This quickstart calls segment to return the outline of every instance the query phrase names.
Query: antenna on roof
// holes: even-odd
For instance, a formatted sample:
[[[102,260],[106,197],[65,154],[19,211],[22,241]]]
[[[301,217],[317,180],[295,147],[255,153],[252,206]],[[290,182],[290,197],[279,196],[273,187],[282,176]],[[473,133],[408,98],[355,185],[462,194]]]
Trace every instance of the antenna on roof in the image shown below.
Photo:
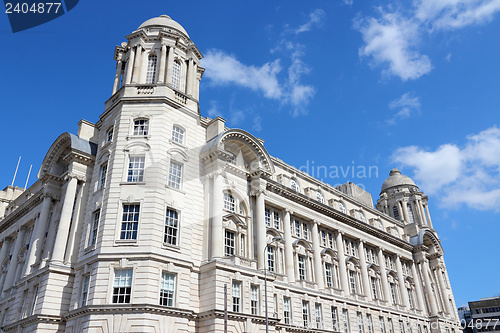
[[[21,158],[21,156],[20,156],[17,164],[13,179],[11,186],[14,186],[14,184],[17,173]]]
[[[31,164],[29,170],[25,185],[24,190],[26,190],[28,183],[30,175],[32,169],[32,165]]]

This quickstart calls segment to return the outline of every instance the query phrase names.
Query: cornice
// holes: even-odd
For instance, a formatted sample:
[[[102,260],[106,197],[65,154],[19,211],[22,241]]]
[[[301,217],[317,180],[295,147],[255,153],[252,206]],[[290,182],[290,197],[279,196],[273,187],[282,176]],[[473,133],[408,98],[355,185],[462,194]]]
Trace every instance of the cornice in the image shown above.
[[[76,318],[97,313],[101,314],[105,314],[109,313],[114,314],[146,313],[162,315],[169,315],[177,317],[182,317],[191,319],[195,319],[197,316],[195,312],[191,310],[187,310],[179,308],[147,304],[116,304],[94,305],[88,305],[69,312],[62,317],[65,321]]]
[[[4,232],[8,228],[17,222],[20,218],[33,210],[33,208],[40,204],[42,200],[43,194],[43,189],[40,189],[31,197],[18,207],[1,221],[0,229],[0,233]]]
[[[24,328],[29,326],[35,323],[45,323],[56,324],[60,323],[64,321],[61,316],[50,315],[38,314],[30,316],[14,323],[2,327],[3,331],[7,332],[14,331],[20,326]]]
[[[361,222],[354,218],[338,211],[333,208],[321,203],[291,189],[273,180],[268,180],[267,185],[267,189],[271,192],[278,194],[329,217],[334,219],[339,222],[342,222],[359,230],[366,232],[384,240],[392,244],[409,251],[413,251],[413,245],[396,237],[382,231],[366,223]]]

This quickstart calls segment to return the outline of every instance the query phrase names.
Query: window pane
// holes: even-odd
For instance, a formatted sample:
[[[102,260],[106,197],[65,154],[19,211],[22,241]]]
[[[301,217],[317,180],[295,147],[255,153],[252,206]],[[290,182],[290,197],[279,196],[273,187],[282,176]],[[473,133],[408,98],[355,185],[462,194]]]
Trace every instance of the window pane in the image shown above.
[[[178,222],[179,224],[178,218],[178,214],[175,210],[168,208],[166,214],[165,226],[164,241],[167,244],[174,245],[178,245]]]
[[[169,177],[168,186],[169,186],[176,189],[180,189],[181,185],[182,171],[182,165],[179,163],[172,161],[170,162]]]
[[[164,272],[162,275],[160,295],[160,305],[170,306],[174,306],[175,288],[175,275],[173,274]]]
[[[120,239],[137,239],[137,234],[139,217],[140,205],[137,204],[133,205],[128,204],[123,206],[122,224],[121,229]]]
[[[145,157],[143,156],[130,156],[129,161],[128,174],[127,178],[127,182],[142,182],[143,180],[144,175]]]

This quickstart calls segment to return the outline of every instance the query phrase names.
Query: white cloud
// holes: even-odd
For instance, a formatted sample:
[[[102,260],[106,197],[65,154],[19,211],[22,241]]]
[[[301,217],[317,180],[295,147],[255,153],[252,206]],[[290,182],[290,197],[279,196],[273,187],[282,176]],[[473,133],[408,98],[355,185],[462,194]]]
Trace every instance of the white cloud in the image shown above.
[[[474,135],[466,137],[466,144],[462,147],[452,144],[445,144],[439,147],[434,151],[415,146],[405,147],[397,149],[392,156],[393,160],[403,166],[412,168],[414,172],[414,179],[422,190],[429,194],[435,194],[440,200],[442,205],[452,207],[464,204],[472,208],[482,210],[493,210],[500,211],[500,129],[495,126]]]
[[[208,116],[212,118],[219,116],[223,117],[221,112],[220,112],[218,107],[217,102],[212,100],[211,102],[210,100],[210,107],[208,110]]]
[[[404,81],[411,79],[417,79],[433,70],[429,56],[420,53],[418,46],[423,35],[434,31],[455,30],[473,25],[486,23],[492,20],[495,14],[500,11],[500,0],[413,0],[411,8],[401,8],[385,10],[380,7],[378,17],[355,18],[354,25],[362,33],[364,44],[359,51],[360,56],[370,58],[375,66],[385,65],[384,74],[398,76]]]
[[[254,131],[259,132],[262,130],[262,118],[258,115],[253,117],[253,125],[252,127]]]
[[[432,68],[431,63],[428,57],[419,53],[416,48],[419,40],[418,25],[413,21],[405,18],[397,13],[382,13],[382,16],[378,19],[373,18],[359,19],[355,22],[355,26],[362,34],[365,45],[359,49],[360,56],[371,57],[373,65],[377,66],[383,64],[388,65],[384,71],[385,75],[393,75],[398,76],[404,81],[411,79],[416,79],[425,74],[429,73]]]
[[[297,34],[309,31],[316,27],[321,26],[324,20],[325,16],[325,12],[321,9],[315,9],[308,15],[309,17],[309,21],[304,24],[300,26],[296,29],[293,31]]]
[[[396,110],[396,112],[391,118],[386,121],[387,124],[392,125],[396,124],[398,120],[399,120],[411,117],[414,114],[420,112],[420,108],[421,104],[419,98],[413,96],[409,93],[405,93],[399,98],[394,100],[389,103],[389,110]]]
[[[352,5],[353,4],[353,0],[343,0],[344,4],[348,5]]]
[[[212,83],[218,85],[224,85],[233,84],[259,91],[263,93],[265,97],[273,99],[279,99],[282,95],[282,89],[278,82],[277,75],[281,70],[280,61],[276,60],[265,64],[259,67],[243,64],[239,61],[233,55],[227,54],[220,50],[210,49],[202,61],[207,70],[205,74]]]

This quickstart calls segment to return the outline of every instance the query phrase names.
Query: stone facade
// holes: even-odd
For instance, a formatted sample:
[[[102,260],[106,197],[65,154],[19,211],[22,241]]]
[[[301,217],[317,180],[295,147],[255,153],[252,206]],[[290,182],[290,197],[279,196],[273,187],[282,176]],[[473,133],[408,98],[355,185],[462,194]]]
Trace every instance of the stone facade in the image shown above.
[[[202,56],[182,26],[165,15],[146,21],[115,50],[117,65],[112,95],[96,125],[82,119],[76,135],[64,133],[50,147],[40,169],[37,182],[25,191],[10,186],[0,193],[0,326],[6,332],[225,332],[265,332],[267,304],[268,332],[316,332],[421,333],[454,331],[459,322],[439,240],[433,227],[425,196],[411,180],[395,169],[384,183],[375,209],[370,195],[351,183],[334,188],[268,154],[261,140],[242,130],[226,128],[224,118],[203,118],[199,111],[199,86],[204,70],[199,64]]]

